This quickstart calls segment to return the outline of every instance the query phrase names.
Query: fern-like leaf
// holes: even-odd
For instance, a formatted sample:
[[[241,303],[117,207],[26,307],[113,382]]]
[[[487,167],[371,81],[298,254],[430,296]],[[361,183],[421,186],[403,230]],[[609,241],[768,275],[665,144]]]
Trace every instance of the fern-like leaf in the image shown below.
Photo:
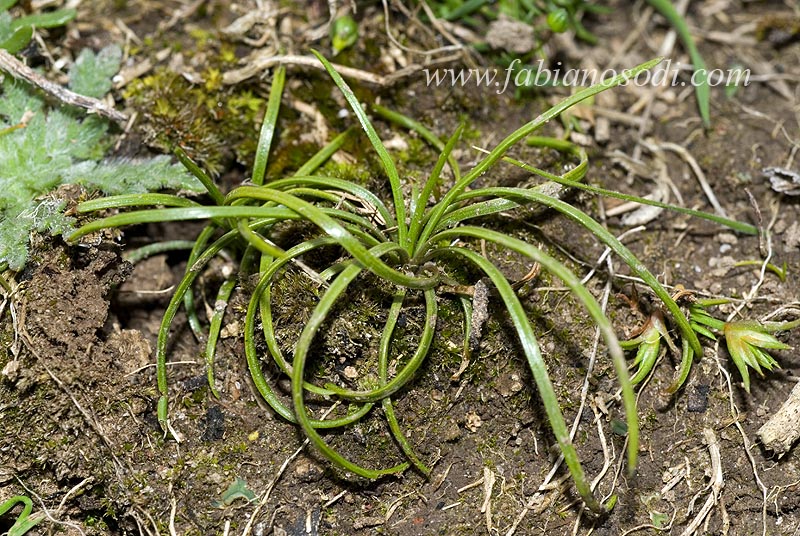
[[[101,98],[109,92],[112,86],[112,78],[119,70],[122,57],[122,49],[116,45],[110,45],[96,54],[90,49],[84,49],[76,59],[69,72],[69,86],[72,91],[90,97]]]

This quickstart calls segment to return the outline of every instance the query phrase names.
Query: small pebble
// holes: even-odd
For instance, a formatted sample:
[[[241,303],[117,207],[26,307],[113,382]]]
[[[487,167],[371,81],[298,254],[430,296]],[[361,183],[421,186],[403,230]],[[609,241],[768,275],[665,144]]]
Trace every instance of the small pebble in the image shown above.
[[[478,428],[482,426],[482,420],[478,414],[472,411],[467,413],[465,423],[466,428],[472,432],[476,432]]]
[[[320,480],[323,475],[324,471],[320,465],[306,458],[298,460],[294,470],[294,474],[299,481],[308,483]]]
[[[708,397],[710,390],[710,385],[702,384],[693,387],[695,388],[689,392],[687,398],[687,411],[694,412],[702,413],[706,411],[708,407]]]

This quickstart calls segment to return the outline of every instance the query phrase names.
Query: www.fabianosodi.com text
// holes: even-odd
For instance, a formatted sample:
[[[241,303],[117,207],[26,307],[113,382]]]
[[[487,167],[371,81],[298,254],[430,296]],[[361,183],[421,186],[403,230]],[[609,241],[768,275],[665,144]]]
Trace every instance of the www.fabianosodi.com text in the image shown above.
[[[473,85],[478,88],[494,89],[497,94],[503,93],[508,89],[551,86],[587,87],[611,78],[622,72],[614,69],[562,69],[562,65],[559,61],[554,68],[547,68],[541,59],[534,65],[523,65],[519,59],[515,59],[506,69],[488,68],[460,68],[424,69],[427,87],[462,87]],[[652,86],[667,85],[681,87],[698,85],[705,76],[709,86],[747,86],[750,82],[750,69],[720,69],[691,71],[691,66],[685,66],[678,62],[673,68],[672,60],[667,60],[654,68],[638,74],[620,85]],[[683,72],[689,77],[682,77]]]

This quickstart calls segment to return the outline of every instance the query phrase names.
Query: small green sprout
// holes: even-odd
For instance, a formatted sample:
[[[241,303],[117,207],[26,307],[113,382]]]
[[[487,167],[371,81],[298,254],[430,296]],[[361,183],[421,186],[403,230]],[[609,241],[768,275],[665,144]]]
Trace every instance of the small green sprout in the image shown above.
[[[791,349],[789,345],[781,342],[762,325],[754,321],[737,321],[724,323],[723,329],[729,354],[737,367],[742,377],[745,389],[749,394],[750,390],[749,368],[754,369],[759,375],[763,376],[762,367],[769,371],[780,367],[777,362],[766,350],[780,350]]]
[[[562,33],[568,29],[568,18],[569,16],[567,12],[564,8],[558,8],[548,13],[546,21],[548,26],[553,32]]]
[[[331,29],[331,41],[333,54],[337,55],[344,50],[355,44],[358,38],[358,24],[350,15],[345,15],[334,19]]]
[[[772,333],[794,329],[800,323],[800,319],[794,321],[781,323],[775,322],[760,323],[752,320],[743,320],[726,322],[713,317],[706,308],[730,302],[726,298],[716,299],[695,300],[689,306],[689,317],[692,328],[696,333],[712,340],[716,340],[718,334],[725,336],[727,349],[742,378],[745,390],[750,393],[750,381],[749,368],[754,369],[759,375],[763,376],[762,368],[770,371],[779,367],[778,363],[766,350],[788,350],[790,346],[778,340]],[[693,359],[693,353],[684,343],[684,353],[677,379],[669,389],[669,392],[674,392],[683,384],[688,375]]]
[[[661,334],[654,324],[650,324],[648,328],[642,335],[642,339],[635,359],[633,365],[639,367],[634,375],[631,379],[631,383],[635,385],[642,381],[647,376],[654,366],[660,351],[660,346]]]
[[[652,370],[660,353],[662,336],[673,350],[677,352],[669,336],[664,321],[663,316],[659,311],[655,311],[647,320],[639,335],[634,338],[621,343],[623,347],[629,349],[634,347],[638,348],[637,353],[632,366],[637,368],[635,373],[631,378],[631,382],[634,386],[644,380]]]

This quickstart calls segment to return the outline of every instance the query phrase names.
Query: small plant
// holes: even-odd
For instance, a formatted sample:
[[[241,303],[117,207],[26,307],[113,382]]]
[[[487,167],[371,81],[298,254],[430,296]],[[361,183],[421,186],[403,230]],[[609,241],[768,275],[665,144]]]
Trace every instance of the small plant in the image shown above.
[[[650,271],[612,234],[584,212],[552,195],[552,187],[567,186],[659,206],[667,205],[582,184],[588,165],[587,153],[570,142],[530,135],[578,102],[621,83],[660,62],[655,59],[569,97],[510,134],[463,175],[451,154],[464,128],[459,127],[445,143],[411,120],[400,121],[419,132],[441,151],[435,166],[422,184],[405,188],[393,161],[352,90],[324,57],[316,54],[350,106],[378,156],[391,191],[390,204],[358,183],[316,174],[320,166],[341,147],[351,131],[339,135],[289,177],[265,176],[285,79],[284,68],[276,69],[249,185],[239,186],[225,196],[204,172],[178,148],[177,155],[206,187],[212,205],[202,205],[175,195],[160,194],[115,196],[85,202],[77,208],[83,212],[134,206],[151,207],[94,220],[70,235],[71,242],[101,229],[154,221],[208,220],[208,224],[195,240],[183,279],[179,283],[162,320],[157,343],[158,417],[164,431],[178,438],[170,423],[166,352],[171,323],[184,304],[192,330],[208,340],[209,381],[213,388],[213,346],[219,334],[221,307],[216,308],[208,334],[204,333],[194,308],[192,286],[209,262],[223,251],[240,252],[240,278],[254,271],[259,275],[247,307],[244,328],[245,354],[253,381],[265,401],[285,420],[299,425],[315,447],[340,468],[370,479],[414,467],[425,475],[430,472],[401,430],[393,409],[392,396],[409,385],[430,350],[435,335],[438,301],[457,294],[463,305],[467,341],[473,286],[482,275],[492,282],[512,322],[557,441],[581,498],[594,512],[604,512],[614,503],[602,504],[594,496],[569,434],[532,326],[510,282],[493,263],[475,251],[475,243],[482,240],[527,257],[564,282],[601,331],[618,376],[627,423],[629,469],[635,468],[638,445],[638,428],[633,391],[623,353],[612,326],[599,304],[571,270],[537,247],[497,231],[469,224],[469,220],[532,205],[546,205],[578,223],[611,249],[654,291],[691,352],[701,352],[700,342],[687,317]],[[312,344],[341,301],[364,280],[363,273],[369,271],[392,296],[379,344],[377,374],[354,389],[328,384],[320,386],[306,380]],[[350,461],[326,442],[320,431],[356,423],[379,402],[395,439],[409,461],[381,469],[366,468]],[[306,319],[289,360],[278,342],[272,308],[272,288],[290,270],[301,270],[320,286],[320,297]],[[389,373],[395,331],[404,308],[412,299],[424,300],[425,319],[414,354],[401,364],[392,378]],[[577,158],[577,163],[562,175],[554,175],[504,156],[521,140]],[[549,180],[536,188],[468,188],[502,159]],[[256,347],[256,328],[259,322],[273,362],[291,381],[291,405],[286,404],[266,379]],[[351,410],[327,420],[313,418],[307,406],[307,393],[344,403]],[[318,234],[285,243],[285,226],[297,221],[315,226]],[[716,221],[747,232],[755,232],[754,227],[686,209],[675,209]],[[315,271],[302,258],[334,258],[333,263]],[[442,171],[447,164],[452,168],[454,183],[442,191]],[[233,286],[229,279],[220,289],[217,305],[226,303]],[[380,114],[396,120],[400,117],[380,108]]]
[[[769,371],[779,366],[775,359],[766,351],[770,349],[777,350],[791,349],[790,346],[779,341],[760,324],[753,321],[740,321],[736,322],[728,322],[723,325],[723,330],[728,350],[743,379],[745,389],[749,394],[750,388],[750,381],[748,368],[754,369],[759,375],[763,376],[762,367]]]
[[[750,381],[749,368],[754,370],[763,377],[763,369],[770,371],[779,366],[776,360],[769,354],[767,350],[784,350],[792,348],[778,340],[773,334],[793,329],[800,325],[800,319],[787,322],[772,322],[762,323],[750,320],[722,321],[712,316],[708,311],[708,307],[729,303],[728,299],[695,299],[691,293],[683,290],[678,293],[689,301],[688,309],[690,325],[697,334],[715,341],[718,335],[724,336],[729,355],[739,371],[746,391],[750,393]],[[678,351],[667,332],[661,312],[656,310],[647,320],[637,336],[621,343],[625,349],[637,349],[636,357],[632,365],[636,369],[632,381],[635,385],[645,379],[651,372],[659,355],[660,343],[662,339],[666,342],[673,354],[683,356],[676,378],[668,389],[670,393],[676,392],[685,383],[692,365],[695,351],[686,338],[682,336],[682,350]]]
[[[724,322],[713,317],[708,313],[707,308],[711,306],[726,303],[726,300],[718,299],[714,300],[698,300],[690,306],[690,318],[697,332],[711,339],[716,339],[714,332],[724,335],[728,351],[742,378],[745,390],[750,393],[750,383],[749,368],[754,370],[763,377],[762,367],[769,371],[780,366],[766,350],[785,350],[791,347],[779,341],[773,334],[778,332],[791,330],[800,325],[800,320],[780,323],[776,322],[761,323],[749,320],[741,320]]]
[[[670,345],[672,345],[663,316],[660,311],[655,311],[650,316],[640,330],[640,334],[634,338],[627,340],[622,343],[623,348],[628,349],[637,348],[637,353],[631,367],[636,367],[635,375],[631,378],[631,382],[634,386],[644,380],[652,369],[656,362],[660,352],[662,338]]]
[[[332,51],[334,55],[338,55],[342,51],[350,47],[355,44],[358,38],[358,25],[351,15],[343,15],[333,20],[331,27],[331,41]]]

